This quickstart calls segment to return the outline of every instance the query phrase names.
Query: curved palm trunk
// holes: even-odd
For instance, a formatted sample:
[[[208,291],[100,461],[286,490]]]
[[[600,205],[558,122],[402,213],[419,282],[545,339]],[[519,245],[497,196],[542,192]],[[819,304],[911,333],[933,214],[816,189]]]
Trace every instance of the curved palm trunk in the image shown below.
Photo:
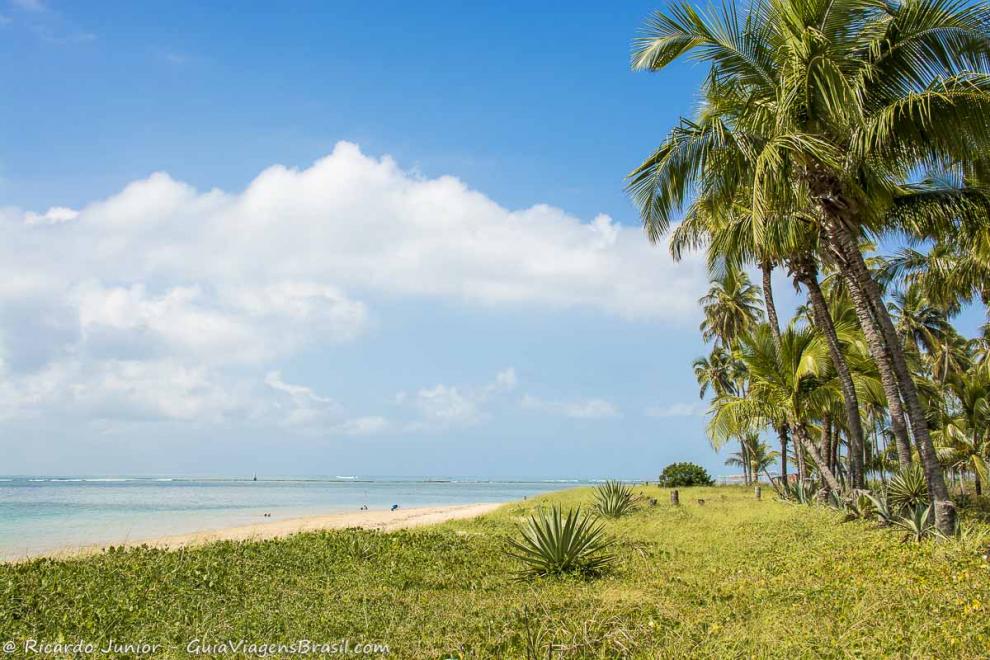
[[[905,415],[891,358],[882,338],[870,304],[859,286],[851,264],[855,259],[848,251],[843,237],[847,237],[858,260],[863,261],[856,242],[845,228],[844,219],[854,214],[842,198],[841,185],[832,177],[812,166],[806,172],[807,181],[824,213],[824,236],[830,255],[840,267],[840,272],[846,282],[858,321],[866,339],[869,351],[878,369],[887,402],[900,465],[903,469],[913,463]]]
[[[828,489],[837,494],[842,492],[841,487],[834,475],[825,462],[823,457],[814,443],[807,434],[807,429],[802,425],[795,425],[794,428],[795,441],[807,451],[817,466],[825,482]]]
[[[877,366],[888,407],[899,463],[903,469],[912,464],[912,455],[905,417],[896,378],[890,357],[881,338],[874,316],[859,286],[845,277],[858,321],[866,339],[871,356]]]
[[[851,373],[840,345],[832,318],[812,265],[806,262],[794,264],[795,276],[807,289],[815,324],[825,337],[832,362],[839,378],[848,425],[849,455],[849,478],[853,488],[865,488],[865,482],[863,464],[863,454],[864,438],[859,410],[859,403]]]
[[[778,352],[780,347],[780,333],[779,320],[773,295],[772,280],[773,265],[768,261],[760,261],[760,266],[762,274],[762,289],[764,300],[764,304],[770,326]],[[780,442],[781,478],[785,484],[787,481],[787,451],[789,426],[785,422],[774,427]]]
[[[765,261],[760,263],[762,275],[762,288],[765,306],[769,324],[776,342],[779,347],[780,337],[780,331],[778,317],[773,296],[771,276],[773,267],[769,262]]]
[[[888,360],[893,369],[898,391],[903,399],[913,435],[919,451],[929,490],[932,496],[936,517],[936,526],[943,534],[950,535],[955,532],[956,522],[955,507],[950,498],[942,469],[937,459],[934,446],[928,433],[927,422],[899,340],[878,286],[869,272],[862,254],[851,233],[837,218],[829,217],[826,223],[827,234],[832,247],[844,259],[842,273],[847,282],[857,308],[863,306],[866,317],[872,317],[876,324],[871,333],[879,335],[884,361]]]

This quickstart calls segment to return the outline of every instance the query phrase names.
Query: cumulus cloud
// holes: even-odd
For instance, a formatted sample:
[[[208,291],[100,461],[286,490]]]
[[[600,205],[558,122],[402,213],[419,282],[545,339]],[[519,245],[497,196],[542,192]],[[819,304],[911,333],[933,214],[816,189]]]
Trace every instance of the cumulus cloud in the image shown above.
[[[24,214],[24,222],[28,224],[55,224],[75,220],[78,216],[78,211],[65,207],[52,207],[43,213],[28,212]]]
[[[419,390],[413,394],[401,392],[395,397],[398,404],[412,407],[420,417],[406,425],[409,430],[433,430],[454,427],[462,427],[477,424],[487,417],[486,404],[499,394],[512,391],[518,385],[515,369],[509,368],[497,373],[493,381],[479,387],[460,387],[441,384]]]
[[[589,309],[630,319],[676,323],[696,316],[695,300],[704,287],[705,269],[699,259],[674,265],[635,228],[622,227],[603,214],[587,223],[547,205],[509,211],[454,177],[425,178],[404,170],[389,158],[372,158],[345,141],[307,169],[270,166],[240,192],[200,191],[161,172],[131,183],[118,193],[76,209],[55,206],[45,211],[0,210],[0,380],[0,409],[7,412],[65,405],[66,394],[81,384],[104,384],[104,404],[87,404],[108,413],[117,404],[123,417],[135,411],[187,420],[214,406],[222,415],[246,405],[251,397],[219,393],[247,391],[269,400],[289,394],[263,381],[284,359],[317,344],[354,341],[367,331],[373,313],[368,301],[381,296],[452,300],[474,305]],[[515,372],[507,371],[490,384],[487,394],[440,385],[412,394],[424,418],[454,424],[480,419],[478,397],[514,388]],[[189,398],[184,405],[154,406],[136,396],[109,396],[130,378],[143,387],[154,369],[175,371],[180,385],[164,398]],[[381,424],[371,418],[348,429],[371,428]]]
[[[617,406],[608,400],[597,398],[592,398],[569,401],[561,401],[547,400],[527,394],[520,401],[520,405],[525,409],[534,410],[577,419],[601,419],[617,417],[619,413]]]

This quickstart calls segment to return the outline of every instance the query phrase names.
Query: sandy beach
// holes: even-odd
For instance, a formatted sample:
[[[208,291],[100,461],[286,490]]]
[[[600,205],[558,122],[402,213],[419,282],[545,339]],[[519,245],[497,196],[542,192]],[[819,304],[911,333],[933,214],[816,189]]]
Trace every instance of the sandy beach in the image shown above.
[[[400,509],[394,512],[387,510],[369,510],[292,518],[175,535],[129,540],[122,544],[112,544],[128,547],[144,545],[152,547],[175,549],[224,540],[261,540],[288,536],[296,533],[330,529],[359,528],[387,531],[441,523],[450,520],[474,518],[498,508],[500,503],[475,503],[467,504]],[[108,544],[68,547],[16,558],[8,561],[21,561],[40,556],[65,558],[98,553]]]

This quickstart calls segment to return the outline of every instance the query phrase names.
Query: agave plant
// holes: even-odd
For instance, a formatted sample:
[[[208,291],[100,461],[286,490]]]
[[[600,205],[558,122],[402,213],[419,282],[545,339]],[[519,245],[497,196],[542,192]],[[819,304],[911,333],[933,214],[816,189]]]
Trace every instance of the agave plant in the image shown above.
[[[929,502],[928,491],[925,475],[920,466],[913,465],[895,474],[891,479],[887,488],[887,500],[891,508],[895,510],[912,510],[921,505],[927,506]]]
[[[873,499],[870,494],[864,491],[858,491],[847,503],[844,509],[846,515],[844,520],[867,520],[873,517],[877,512],[877,508]]]
[[[912,539],[917,542],[919,542],[930,536],[935,535],[935,529],[933,520],[931,520],[931,515],[932,507],[929,505],[919,505],[914,506],[908,515],[900,517],[894,520],[894,524],[903,529],[907,532],[905,540]]]
[[[618,518],[635,510],[637,502],[631,487],[620,482],[610,480],[596,488],[595,497],[595,508],[598,513],[608,518]]]
[[[602,525],[595,516],[583,515],[579,507],[563,513],[559,505],[555,505],[548,510],[541,510],[532,515],[522,530],[522,540],[509,539],[509,555],[523,562],[527,566],[521,573],[520,577],[561,575],[571,573],[592,574],[599,573],[615,560],[614,554],[609,551],[613,542],[605,533]]]
[[[868,493],[865,495],[870,501],[873,509],[873,513],[877,520],[883,525],[891,525],[894,521],[895,517],[889,505],[887,495],[881,492],[876,494]]]
[[[806,483],[800,480],[793,483],[788,483],[784,482],[782,485],[782,497],[786,500],[801,504],[812,504],[814,500],[814,494],[813,487]]]

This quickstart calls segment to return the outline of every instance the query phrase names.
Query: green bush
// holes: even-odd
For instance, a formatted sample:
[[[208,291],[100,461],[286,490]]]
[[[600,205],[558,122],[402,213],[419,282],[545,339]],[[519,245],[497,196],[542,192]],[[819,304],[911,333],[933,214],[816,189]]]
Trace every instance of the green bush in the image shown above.
[[[712,486],[714,482],[706,470],[702,467],[691,463],[684,462],[668,465],[659,476],[659,486],[668,488],[677,487],[702,486]]]

